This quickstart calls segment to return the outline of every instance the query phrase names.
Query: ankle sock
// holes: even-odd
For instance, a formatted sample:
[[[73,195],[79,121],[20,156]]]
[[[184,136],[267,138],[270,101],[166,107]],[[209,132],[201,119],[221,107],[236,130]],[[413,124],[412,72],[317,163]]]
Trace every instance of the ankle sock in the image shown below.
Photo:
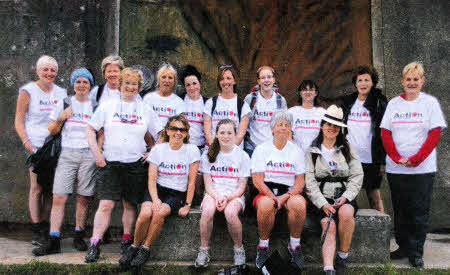
[[[76,227],[75,230],[75,232],[84,232],[84,229],[79,227]]]
[[[337,252],[337,253],[340,258],[343,259],[347,259],[349,254],[347,251],[347,253],[340,251]]]
[[[298,246],[300,246],[300,238],[295,238],[291,236],[290,239],[290,246],[293,250],[294,249]]]
[[[332,266],[324,266],[324,270],[323,268],[324,271],[330,270],[334,270],[334,267]]]
[[[142,248],[146,250],[150,250],[148,249],[150,248],[144,245],[141,245],[141,249]]]
[[[100,240],[100,239],[92,237],[90,240],[90,244],[91,246],[94,245],[98,245]]]
[[[131,234],[123,234],[122,239],[122,241],[131,241],[133,238]]]
[[[265,240],[261,240],[260,238],[259,242],[258,247],[265,248],[269,247],[269,239]]]
[[[49,236],[54,237],[60,238],[61,237],[61,233],[59,232],[51,232],[50,231]]]

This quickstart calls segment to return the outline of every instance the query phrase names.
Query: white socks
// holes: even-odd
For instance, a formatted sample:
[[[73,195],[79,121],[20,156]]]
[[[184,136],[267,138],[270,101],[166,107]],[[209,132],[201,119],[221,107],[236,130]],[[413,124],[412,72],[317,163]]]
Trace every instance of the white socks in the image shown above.
[[[265,240],[261,240],[260,238],[258,245],[258,246],[262,248],[266,248],[269,247],[269,239]]]
[[[294,249],[298,246],[300,245],[300,238],[293,238],[291,235],[290,240],[290,246],[293,250]]]
[[[340,258],[343,259],[347,259],[349,254],[347,251],[347,253],[340,251],[337,252],[337,253]]]
[[[330,270],[334,270],[334,267],[332,266],[325,266],[323,270],[325,271]]]

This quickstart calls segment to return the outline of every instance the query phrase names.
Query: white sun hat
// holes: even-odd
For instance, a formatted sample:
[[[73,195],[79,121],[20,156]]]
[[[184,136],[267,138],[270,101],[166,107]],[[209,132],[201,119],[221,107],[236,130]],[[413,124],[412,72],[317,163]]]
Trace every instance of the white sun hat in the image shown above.
[[[347,125],[343,123],[343,110],[335,105],[331,105],[326,111],[325,116],[324,114],[323,120],[335,125],[342,127],[347,127]]]

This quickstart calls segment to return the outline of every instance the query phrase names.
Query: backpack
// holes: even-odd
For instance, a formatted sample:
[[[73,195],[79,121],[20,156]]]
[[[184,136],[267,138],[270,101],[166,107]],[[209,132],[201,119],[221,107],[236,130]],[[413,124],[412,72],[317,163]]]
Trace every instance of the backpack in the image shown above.
[[[259,85],[255,85],[252,89],[250,93],[252,96],[252,98],[250,102],[250,109],[253,111],[255,105],[257,100],[257,95],[258,95],[260,90],[260,86]],[[277,109],[281,109],[282,107],[282,97],[280,93],[279,92],[279,88],[275,87],[273,87],[274,92],[276,95]]]
[[[241,120],[242,109],[243,107],[245,102],[238,96],[237,97],[237,103],[238,117],[239,123]],[[212,96],[212,101],[211,116],[212,116],[217,104],[217,102],[218,96],[214,96],[213,98]]]

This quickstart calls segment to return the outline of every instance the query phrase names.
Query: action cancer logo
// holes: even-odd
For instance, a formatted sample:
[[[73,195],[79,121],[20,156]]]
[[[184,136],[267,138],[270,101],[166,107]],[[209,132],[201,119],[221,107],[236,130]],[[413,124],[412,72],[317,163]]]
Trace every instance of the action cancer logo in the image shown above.
[[[203,114],[202,113],[194,112],[184,112],[185,115],[188,120],[191,119],[191,120],[195,120],[199,121],[203,118]]]
[[[409,120],[414,119],[418,119],[423,118],[423,113],[415,112],[396,112],[398,113],[394,113],[394,119]]]
[[[367,118],[369,117],[369,113],[367,112],[351,112],[349,115],[349,117],[354,118]]]
[[[114,112],[113,118],[118,119],[135,120],[139,121],[142,120],[142,116],[140,116],[135,114],[129,115],[131,114],[120,114],[116,112],[115,114]]]
[[[321,121],[322,120],[312,119],[298,119],[293,123],[297,126],[319,126]]]
[[[48,106],[57,105],[58,101],[59,100],[41,100],[40,99],[39,104],[43,106]]]
[[[153,106],[153,109],[156,113],[161,114],[165,114],[171,116],[176,115],[176,109],[174,109],[170,107],[163,107]]]
[[[287,170],[289,171],[295,169],[295,168],[294,164],[287,162],[280,162],[269,161],[266,165],[267,167],[272,169]]]
[[[220,111],[214,110],[213,115],[213,116],[221,118],[228,118],[233,117],[231,118],[237,117],[238,114],[232,111]]]
[[[255,108],[254,114],[253,116],[253,120],[261,120],[261,119],[269,122],[273,115],[273,112],[263,111],[259,111]]]
[[[91,115],[82,113],[73,113],[72,118],[80,120],[89,120],[91,119]]]
[[[163,168],[168,171],[174,172],[178,172],[185,171],[187,167],[187,165],[179,163],[174,163],[176,164],[170,163],[166,163],[162,162],[159,166],[159,168]]]

